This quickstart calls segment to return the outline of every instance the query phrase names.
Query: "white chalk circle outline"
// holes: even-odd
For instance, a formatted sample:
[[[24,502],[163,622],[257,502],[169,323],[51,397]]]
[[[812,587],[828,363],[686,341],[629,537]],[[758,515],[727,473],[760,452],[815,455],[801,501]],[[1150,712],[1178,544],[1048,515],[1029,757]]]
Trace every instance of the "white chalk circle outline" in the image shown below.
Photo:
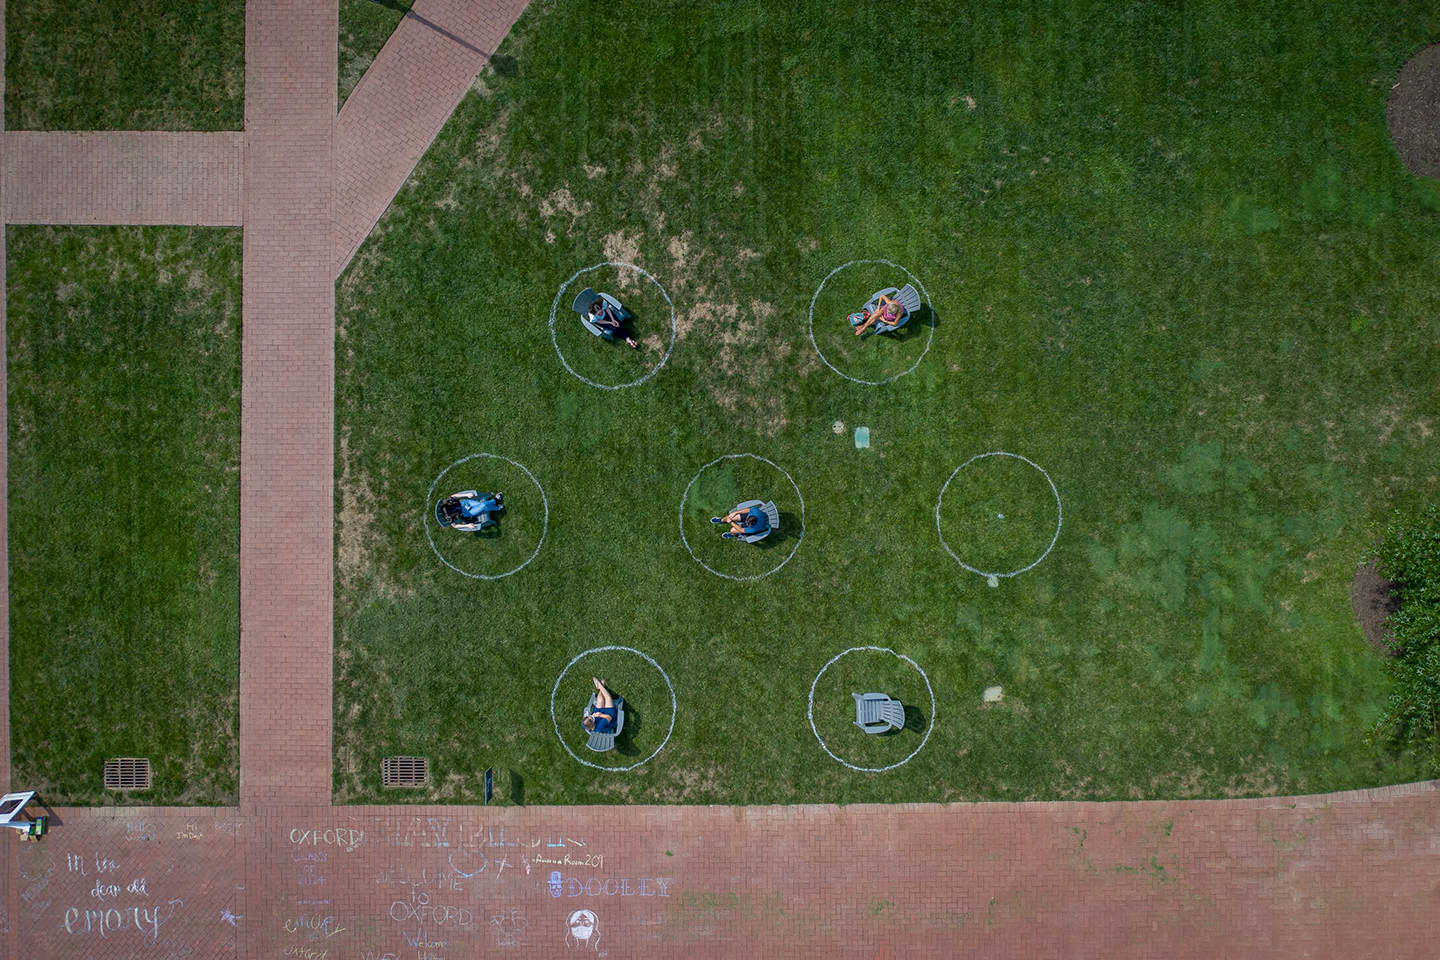
[[[675,344],[677,329],[674,305],[662,284],[652,274],[640,267],[624,262],[607,260],[577,271],[559,288],[552,304],[549,319],[549,326],[553,346],[565,369],[573,376],[592,387],[613,391],[641,385],[651,378],[667,363]],[[664,355],[654,367],[641,377],[628,383],[615,385],[596,382],[580,374],[570,366],[559,345],[556,330],[556,313],[566,290],[580,276],[607,266],[628,269],[636,272],[653,283],[661,293],[670,309],[670,339]]]
[[[747,582],[762,579],[779,571],[793,558],[802,542],[805,534],[805,526],[804,522],[805,510],[803,495],[798,486],[789,473],[769,459],[750,453],[734,453],[723,455],[702,466],[685,488],[679,508],[679,526],[682,542],[692,558],[705,569],[715,575],[738,582]],[[742,577],[724,573],[714,569],[699,558],[690,546],[684,530],[684,509],[691,489],[705,471],[723,461],[741,458],[749,458],[765,463],[782,474],[791,484],[800,502],[800,535],[790,553],[775,567],[764,573]]]
[[[825,664],[817,674],[811,685],[807,713],[813,733],[824,751],[833,759],[850,769],[860,772],[885,772],[907,763],[924,748],[934,727],[936,711],[936,704],[933,689],[925,672],[914,660],[889,648],[867,645],[849,648],[833,657]],[[888,653],[910,664],[922,677],[929,693],[931,706],[930,720],[921,743],[905,758],[893,764],[879,768],[869,768],[856,766],[841,758],[831,751],[819,733],[813,717],[814,698],[816,688],[820,679],[829,667],[844,656],[857,651],[875,651]]]
[[[468,455],[452,463],[433,480],[427,493],[425,527],[428,541],[432,550],[440,561],[452,570],[472,579],[497,580],[517,573],[534,560],[543,546],[548,532],[548,499],[542,486],[528,468],[514,460],[497,454],[481,452]],[[483,574],[470,572],[451,563],[440,551],[434,541],[431,526],[434,515],[433,499],[435,490],[441,480],[450,470],[475,458],[498,459],[517,467],[527,476],[540,492],[544,511],[541,536],[532,554],[515,568],[500,574]]]
[[[994,451],[976,455],[955,468],[942,487],[938,497],[935,512],[937,534],[944,549],[962,568],[990,580],[1002,577],[1014,577],[1031,569],[1043,561],[1058,540],[1063,522],[1063,508],[1058,489],[1046,471],[1033,462],[1021,455],[1000,451]],[[1050,486],[1054,495],[1057,507],[1057,524],[1055,533],[1050,543],[1039,557],[1027,566],[1007,573],[983,571],[965,564],[948,544],[941,529],[941,507],[944,496],[951,482],[960,471],[974,461],[993,456],[1004,456],[1020,460],[1040,472]]]
[[[664,669],[650,656],[635,648],[619,645],[607,645],[589,649],[578,654],[564,667],[555,681],[550,700],[550,712],[555,733],[562,746],[571,757],[585,766],[608,772],[627,772],[649,762],[665,747],[673,731],[678,705],[673,685]],[[670,692],[672,703],[672,712],[669,728],[660,745],[645,759],[626,767],[614,767],[597,764],[581,758],[573,751],[560,732],[555,710],[555,699],[564,676],[576,662],[589,654],[617,650],[633,653],[641,657],[658,671]]]
[[[881,264],[901,270],[913,284],[918,287],[933,316],[934,311],[928,292],[921,281],[905,267],[891,261],[882,259],[854,260],[841,265],[830,272],[821,282],[812,296],[809,308],[809,334],[812,345],[822,362],[833,371],[847,380],[858,384],[877,386],[891,382],[914,371],[927,355],[933,341],[934,325],[931,324],[925,346],[920,356],[908,369],[879,381],[859,379],[846,374],[829,361],[819,346],[814,333],[814,308],[819,296],[830,279],[838,273],[852,266],[870,264]]]

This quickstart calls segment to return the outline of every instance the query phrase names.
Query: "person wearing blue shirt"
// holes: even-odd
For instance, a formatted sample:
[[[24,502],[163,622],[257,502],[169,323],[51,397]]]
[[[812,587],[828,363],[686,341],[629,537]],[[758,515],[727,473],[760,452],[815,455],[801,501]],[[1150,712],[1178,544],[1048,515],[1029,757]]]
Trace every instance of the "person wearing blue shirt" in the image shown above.
[[[756,535],[764,532],[769,526],[769,521],[763,510],[755,505],[744,510],[737,509],[723,517],[711,517],[711,524],[730,524],[730,531],[721,534],[723,539],[733,539]]]
[[[603,679],[591,677],[596,689],[596,702],[594,710],[587,709],[582,719],[582,724],[587,730],[602,734],[615,732],[618,711],[614,703],[614,698]]]

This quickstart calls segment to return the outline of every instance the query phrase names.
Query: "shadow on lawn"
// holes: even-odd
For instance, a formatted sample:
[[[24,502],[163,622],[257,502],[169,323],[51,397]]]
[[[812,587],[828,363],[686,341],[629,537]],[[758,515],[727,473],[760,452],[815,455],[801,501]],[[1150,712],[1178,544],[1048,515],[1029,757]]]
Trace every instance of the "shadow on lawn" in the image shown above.
[[[644,714],[627,699],[624,708],[625,714],[624,725],[622,730],[615,740],[615,748],[617,752],[626,757],[632,757],[641,755],[641,749],[635,745],[635,739],[644,727]],[[624,695],[612,691],[618,698]]]
[[[765,538],[752,544],[740,544],[765,551],[772,550],[783,545],[798,535],[800,526],[800,515],[784,511],[779,512],[780,524]]]
[[[914,706],[906,705],[904,709],[905,721],[902,730],[923,735],[927,727],[927,718],[923,711]]]
[[[920,336],[929,336],[929,331],[939,325],[937,313],[928,305],[923,305],[914,312],[910,321],[903,326],[893,332],[877,336],[884,336],[903,343]]]
[[[891,737],[906,733],[923,735],[927,726],[927,718],[923,711],[917,707],[907,705],[903,707],[905,717],[903,727],[899,729],[891,729],[872,736]]]

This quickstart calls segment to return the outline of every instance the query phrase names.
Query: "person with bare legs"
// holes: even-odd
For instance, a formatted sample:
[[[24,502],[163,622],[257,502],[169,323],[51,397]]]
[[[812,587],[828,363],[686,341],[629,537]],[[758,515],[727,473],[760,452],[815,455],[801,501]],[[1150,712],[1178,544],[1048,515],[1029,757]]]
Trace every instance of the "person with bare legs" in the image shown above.
[[[591,677],[596,689],[594,711],[587,709],[581,723],[586,729],[596,733],[614,733],[616,724],[617,714],[613,696],[602,679]]]
[[[730,531],[722,533],[722,539],[737,539],[761,533],[769,526],[769,521],[761,508],[753,506],[743,510],[738,507],[723,517],[712,517],[709,521],[713,524],[730,524]]]

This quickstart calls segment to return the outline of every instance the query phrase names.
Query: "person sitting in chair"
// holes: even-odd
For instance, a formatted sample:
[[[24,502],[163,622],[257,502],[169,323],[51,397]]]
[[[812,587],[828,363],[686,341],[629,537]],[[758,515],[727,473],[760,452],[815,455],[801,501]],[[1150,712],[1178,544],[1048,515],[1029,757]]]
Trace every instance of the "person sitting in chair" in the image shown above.
[[[755,535],[764,532],[769,526],[768,518],[760,507],[753,506],[743,510],[737,509],[722,517],[711,517],[710,522],[714,524],[730,524],[730,530],[722,534],[722,539],[736,539]]]
[[[497,492],[483,499],[475,497],[466,497],[456,494],[446,498],[441,505],[441,512],[451,524],[453,529],[465,531],[479,528],[482,516],[488,515],[492,520],[498,512],[504,509],[503,492]]]
[[[876,309],[872,312],[864,309],[859,313],[850,315],[850,322],[855,328],[855,335],[860,336],[872,326],[878,322],[882,322],[886,325],[893,326],[897,324],[905,314],[905,308],[899,301],[882,294],[879,298]]]
[[[613,696],[602,679],[591,677],[596,689],[596,702],[594,711],[587,709],[582,719],[582,724],[586,729],[596,733],[606,734],[615,732],[617,713]]]
[[[625,342],[632,348],[638,348],[638,342],[623,332],[621,320],[610,306],[601,298],[597,297],[590,305],[587,317],[590,323],[613,336],[618,335],[624,338]]]

